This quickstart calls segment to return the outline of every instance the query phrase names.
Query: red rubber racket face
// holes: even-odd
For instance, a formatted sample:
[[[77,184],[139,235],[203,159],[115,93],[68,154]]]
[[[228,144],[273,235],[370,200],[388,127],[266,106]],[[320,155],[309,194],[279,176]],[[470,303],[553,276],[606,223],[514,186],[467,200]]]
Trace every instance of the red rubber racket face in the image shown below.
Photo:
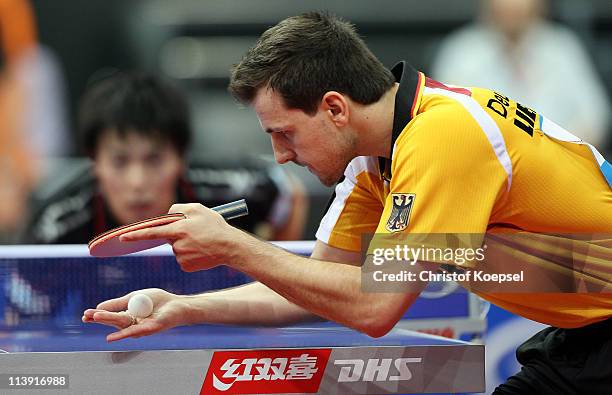
[[[129,232],[141,229],[164,225],[186,218],[184,214],[180,213],[174,213],[148,219],[119,227],[112,229],[97,236],[88,243],[90,255],[97,257],[113,257],[125,255],[149,249],[167,243],[166,239],[147,240],[128,242],[121,242],[119,239],[120,236]]]

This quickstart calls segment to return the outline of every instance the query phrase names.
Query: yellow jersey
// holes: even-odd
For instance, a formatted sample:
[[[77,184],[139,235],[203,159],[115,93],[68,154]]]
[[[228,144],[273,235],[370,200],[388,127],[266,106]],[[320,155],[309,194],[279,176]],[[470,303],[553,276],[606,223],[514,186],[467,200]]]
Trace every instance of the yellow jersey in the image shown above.
[[[333,247],[354,251],[360,251],[361,235],[365,233],[462,233],[483,234],[495,228],[508,228],[537,233],[559,233],[570,234],[589,233],[612,234],[612,167],[595,149],[534,110],[492,90],[477,88],[450,87],[429,78],[402,62],[391,70],[400,84],[396,95],[392,141],[388,158],[356,157],[348,166],[317,232],[317,238]],[[497,293],[480,295],[493,303],[525,317],[559,327],[580,327],[612,316],[612,295],[588,293],[563,294]]]

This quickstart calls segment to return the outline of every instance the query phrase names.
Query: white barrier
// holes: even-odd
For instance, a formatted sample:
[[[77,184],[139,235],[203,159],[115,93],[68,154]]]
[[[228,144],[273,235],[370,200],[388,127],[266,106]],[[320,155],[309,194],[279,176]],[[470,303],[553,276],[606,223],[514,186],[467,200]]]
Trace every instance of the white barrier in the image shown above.
[[[68,258],[91,257],[86,244],[76,244],[74,245],[10,245],[0,246],[0,258]],[[314,247],[314,241],[274,241],[272,244],[297,254],[304,255],[309,255]],[[173,253],[170,245],[166,244],[164,245],[129,255],[132,256],[165,256],[172,255]]]

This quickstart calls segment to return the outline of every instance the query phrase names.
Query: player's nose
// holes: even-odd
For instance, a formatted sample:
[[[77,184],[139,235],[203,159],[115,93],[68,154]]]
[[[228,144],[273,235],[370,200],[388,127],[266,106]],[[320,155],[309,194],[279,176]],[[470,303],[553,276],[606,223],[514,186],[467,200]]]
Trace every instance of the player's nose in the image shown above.
[[[127,170],[126,179],[129,187],[132,188],[139,189],[146,185],[146,181],[147,177],[146,171],[144,167],[135,165],[136,166],[130,166]]]
[[[272,139],[272,146],[276,162],[280,164],[283,164],[293,160],[295,157],[295,153],[285,144],[278,139],[273,136]]]

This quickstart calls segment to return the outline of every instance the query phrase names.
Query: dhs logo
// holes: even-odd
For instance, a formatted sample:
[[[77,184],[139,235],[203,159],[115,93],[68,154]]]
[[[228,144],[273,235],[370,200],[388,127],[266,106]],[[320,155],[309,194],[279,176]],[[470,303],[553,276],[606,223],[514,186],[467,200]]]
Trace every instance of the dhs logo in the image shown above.
[[[361,382],[402,381],[407,381],[412,379],[413,375],[409,365],[414,364],[418,364],[422,363],[422,358],[374,358],[366,360],[360,359],[354,359],[334,360],[334,365],[341,366],[337,381],[340,383],[363,381]]]
[[[331,350],[327,349],[296,349],[294,350],[264,350],[215,352],[202,387],[201,394],[269,394],[292,393],[314,393],[318,392]]]
[[[416,195],[415,194],[399,193],[393,193],[391,198],[392,202],[392,209],[386,224],[386,229],[390,232],[397,232],[406,229],[409,223],[411,211],[413,206]]]

